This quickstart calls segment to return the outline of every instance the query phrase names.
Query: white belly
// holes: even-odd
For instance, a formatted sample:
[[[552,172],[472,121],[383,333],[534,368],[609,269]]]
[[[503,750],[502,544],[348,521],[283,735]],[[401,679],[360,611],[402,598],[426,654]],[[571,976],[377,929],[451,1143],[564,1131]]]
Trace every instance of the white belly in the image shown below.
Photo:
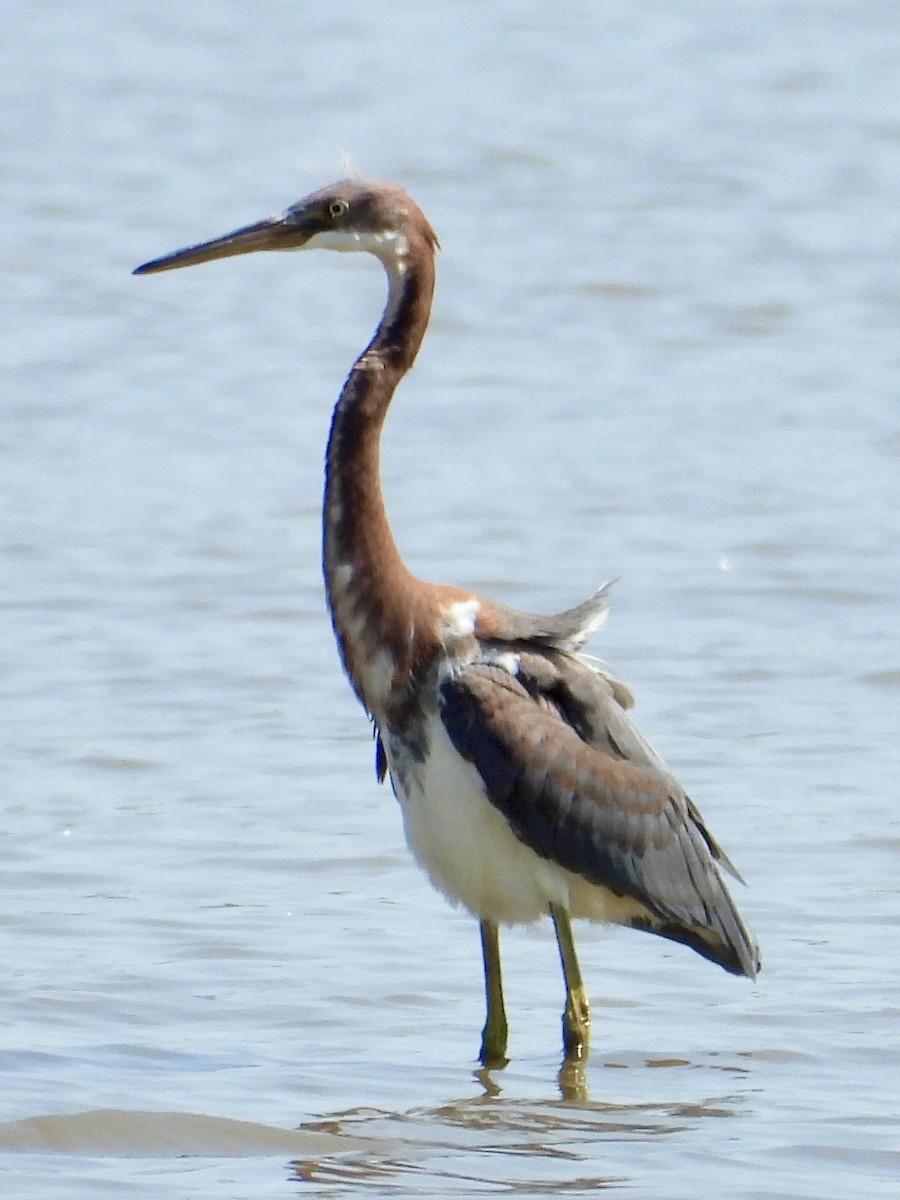
[[[428,751],[424,762],[416,762],[400,744],[384,740],[393,783],[402,808],[407,841],[412,852],[436,888],[454,903],[461,904],[478,917],[504,924],[530,923],[547,914],[551,903],[592,919],[620,921],[636,912],[634,902],[620,900],[605,889],[594,887],[557,865],[537,855],[515,836],[503,816],[487,799],[477,770],[456,752],[441,721],[435,716],[428,721]]]

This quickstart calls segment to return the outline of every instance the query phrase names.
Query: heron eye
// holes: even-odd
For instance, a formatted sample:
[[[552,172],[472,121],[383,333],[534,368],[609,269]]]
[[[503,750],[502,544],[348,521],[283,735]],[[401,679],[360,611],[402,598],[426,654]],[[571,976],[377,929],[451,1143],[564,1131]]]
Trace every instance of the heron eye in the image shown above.
[[[336,219],[345,215],[349,208],[349,204],[344,199],[335,199],[329,203],[329,212],[332,218]]]

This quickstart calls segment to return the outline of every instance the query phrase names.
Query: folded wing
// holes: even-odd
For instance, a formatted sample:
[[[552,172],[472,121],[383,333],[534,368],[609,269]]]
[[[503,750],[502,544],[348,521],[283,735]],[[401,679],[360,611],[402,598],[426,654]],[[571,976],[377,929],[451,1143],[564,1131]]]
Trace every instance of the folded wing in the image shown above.
[[[502,666],[489,659],[469,665],[441,682],[441,716],[456,750],[477,768],[490,802],[505,816],[516,836],[536,853],[598,886],[638,901],[647,914],[635,924],[688,945],[733,973],[755,976],[759,964],[757,949],[723,882],[717,864],[733,870],[686,794],[629,720],[624,708],[632,702],[626,688],[569,653],[531,646],[504,653]]]

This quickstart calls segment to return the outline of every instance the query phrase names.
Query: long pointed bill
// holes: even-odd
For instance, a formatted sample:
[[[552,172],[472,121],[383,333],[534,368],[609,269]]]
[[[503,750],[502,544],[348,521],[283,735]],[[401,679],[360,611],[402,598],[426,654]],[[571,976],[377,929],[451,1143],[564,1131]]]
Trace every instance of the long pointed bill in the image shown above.
[[[297,220],[296,216],[286,214],[270,218],[241,228],[221,237],[181,249],[138,266],[132,273],[138,275],[157,272],[194,265],[221,258],[264,250],[300,249],[315,232],[315,227]]]

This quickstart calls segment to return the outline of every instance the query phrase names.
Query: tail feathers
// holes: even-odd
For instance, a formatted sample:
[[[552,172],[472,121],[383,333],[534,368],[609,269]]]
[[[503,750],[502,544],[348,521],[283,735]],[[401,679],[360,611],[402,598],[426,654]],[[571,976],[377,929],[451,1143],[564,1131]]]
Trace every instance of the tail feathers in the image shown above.
[[[724,891],[715,912],[709,914],[709,924],[702,927],[649,914],[645,917],[636,918],[631,922],[632,926],[687,946],[702,956],[735,975],[755,978],[761,967],[759,949],[756,941],[741,919],[729,895]]]

